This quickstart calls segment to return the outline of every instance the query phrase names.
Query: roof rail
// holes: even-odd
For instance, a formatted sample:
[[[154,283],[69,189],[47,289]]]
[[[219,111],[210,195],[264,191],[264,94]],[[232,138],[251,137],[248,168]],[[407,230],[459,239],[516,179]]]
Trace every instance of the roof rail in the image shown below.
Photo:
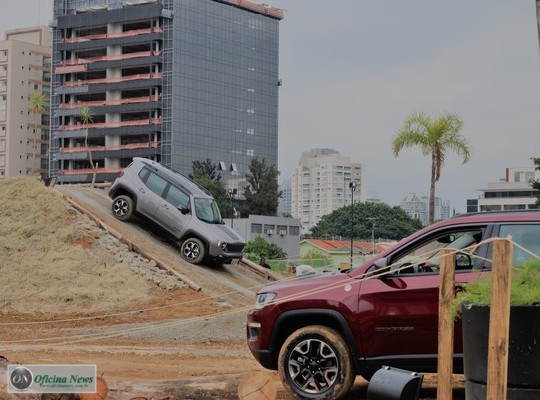
[[[462,214],[458,214],[451,217],[454,218],[465,217],[477,215],[498,214],[503,214],[524,213],[533,213],[540,212],[540,209],[517,209],[515,210],[501,210],[483,211],[471,212]]]

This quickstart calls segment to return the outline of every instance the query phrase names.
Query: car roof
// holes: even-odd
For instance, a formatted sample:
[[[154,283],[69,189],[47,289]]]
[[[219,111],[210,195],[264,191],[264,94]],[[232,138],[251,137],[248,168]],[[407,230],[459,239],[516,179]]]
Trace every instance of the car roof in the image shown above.
[[[157,162],[150,159],[139,157],[134,157],[133,160],[135,162],[139,162],[157,171],[166,176],[169,180],[177,185],[177,186],[185,188],[188,191],[195,197],[212,197],[212,195],[203,187],[199,185],[188,177],[179,172],[172,169],[162,164]]]

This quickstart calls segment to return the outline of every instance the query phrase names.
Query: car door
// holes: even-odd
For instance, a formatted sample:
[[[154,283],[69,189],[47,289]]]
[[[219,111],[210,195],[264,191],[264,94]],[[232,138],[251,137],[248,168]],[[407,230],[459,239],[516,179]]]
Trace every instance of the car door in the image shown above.
[[[437,355],[438,325],[439,270],[436,265],[439,261],[440,249],[445,248],[456,250],[456,284],[467,282],[478,277],[483,267],[484,259],[480,255],[487,251],[485,244],[474,248],[468,247],[480,242],[486,229],[479,226],[469,226],[461,229],[441,230],[430,233],[398,249],[386,258],[387,269],[379,269],[373,265],[372,273],[386,273],[377,278],[364,281],[360,287],[358,323],[361,328],[361,342],[366,344],[362,352],[366,357],[375,356],[389,357],[388,363],[393,358],[402,358],[405,354],[418,359],[414,362],[423,363],[422,355],[432,360]],[[456,323],[455,353],[461,352],[461,327]],[[428,262],[432,265],[429,269],[423,268]]]
[[[162,226],[171,232],[177,238],[181,237],[187,228],[192,217],[190,195],[185,191],[171,184],[167,188],[160,202],[157,213]]]
[[[164,191],[168,184],[166,180],[147,167],[144,167],[139,174],[141,181],[137,188],[137,210],[142,214],[155,221],[158,221],[156,213],[161,202]]]

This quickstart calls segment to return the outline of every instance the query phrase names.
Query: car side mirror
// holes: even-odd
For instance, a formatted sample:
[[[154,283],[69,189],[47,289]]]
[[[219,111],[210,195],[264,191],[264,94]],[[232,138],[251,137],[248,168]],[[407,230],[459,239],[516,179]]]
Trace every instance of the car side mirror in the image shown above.
[[[184,215],[188,214],[190,212],[189,208],[179,205],[177,208],[180,212]]]
[[[376,270],[378,270],[384,268],[388,266],[388,259],[385,257],[378,259],[374,264]]]

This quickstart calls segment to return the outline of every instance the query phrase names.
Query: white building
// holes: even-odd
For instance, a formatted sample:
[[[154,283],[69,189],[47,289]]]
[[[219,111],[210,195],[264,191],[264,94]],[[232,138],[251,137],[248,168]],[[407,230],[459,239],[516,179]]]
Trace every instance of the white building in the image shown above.
[[[34,113],[30,111],[29,95],[36,93],[42,93],[47,99],[47,105],[50,91],[50,83],[51,33],[49,27],[41,26],[6,31],[4,40],[0,41],[0,178],[20,176],[46,176],[48,167],[49,115],[48,104],[45,110]]]
[[[425,227],[428,223],[428,206],[427,202],[414,193],[410,193],[402,199],[400,203],[400,207],[408,214],[413,218],[420,220]]]
[[[291,182],[291,215],[300,220],[303,234],[309,233],[310,229],[318,224],[322,216],[326,215],[343,206],[350,205],[352,201],[357,202],[365,201],[366,197],[363,176],[363,164],[351,162],[351,157],[342,155],[335,150],[318,148],[302,153],[299,164],[293,171]],[[350,188],[351,183],[355,184],[354,193]]]
[[[535,167],[514,167],[512,168],[506,168],[506,175],[504,179],[498,182],[487,183],[487,187],[479,190],[483,193],[478,200],[478,211],[492,211],[505,210],[526,209],[533,208],[538,196],[538,192],[532,188],[530,183],[531,179],[540,180],[540,171],[535,171]]]
[[[292,205],[292,200],[291,181],[292,180],[288,179],[283,181],[279,188],[281,192],[281,196],[279,200],[278,209],[278,215],[282,216],[285,215],[291,215]]]

